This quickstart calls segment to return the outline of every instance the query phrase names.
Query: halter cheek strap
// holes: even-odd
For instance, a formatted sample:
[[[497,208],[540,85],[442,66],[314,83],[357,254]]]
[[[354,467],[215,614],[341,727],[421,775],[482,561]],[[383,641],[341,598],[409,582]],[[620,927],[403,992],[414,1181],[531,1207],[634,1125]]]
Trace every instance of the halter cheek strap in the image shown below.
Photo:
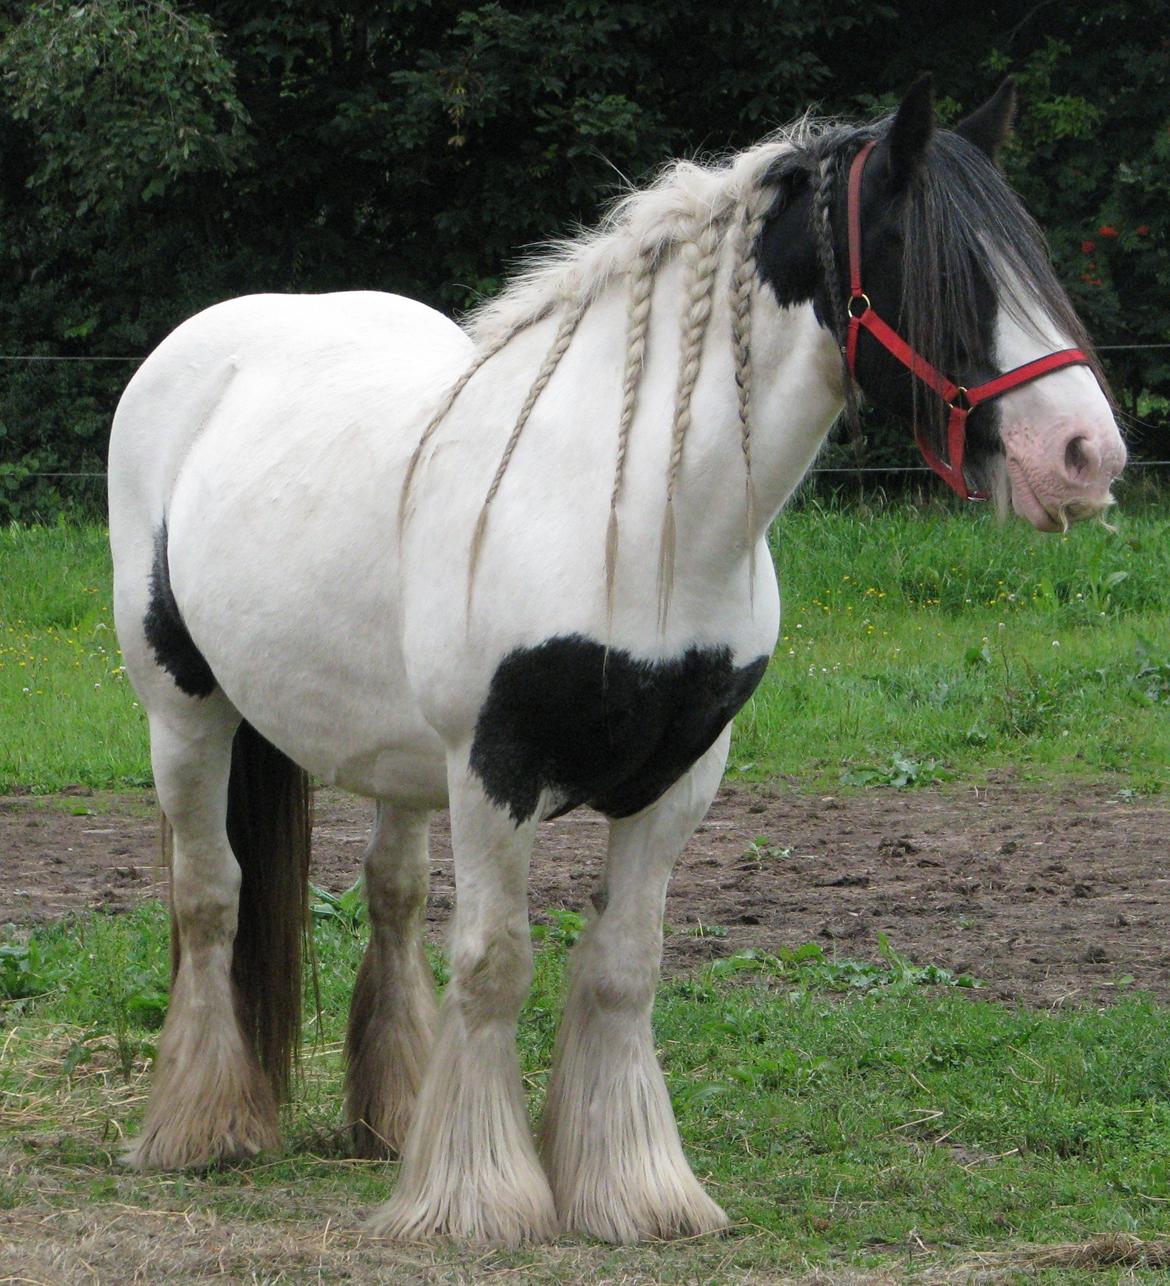
[[[1065,366],[1091,364],[1083,351],[1073,348],[1057,351],[1019,366],[971,389],[957,384],[928,362],[876,313],[863,289],[861,269],[861,186],[865,164],[877,141],[873,140],[860,149],[851,166],[848,189],[848,232],[850,275],[849,320],[845,352],[850,375],[856,380],[857,343],[863,328],[918,379],[944,400],[949,410],[946,438],[947,459],[940,457],[916,422],[914,429],[916,442],[926,463],[963,499],[984,500],[987,495],[968,489],[963,469],[967,419],[973,408]]]

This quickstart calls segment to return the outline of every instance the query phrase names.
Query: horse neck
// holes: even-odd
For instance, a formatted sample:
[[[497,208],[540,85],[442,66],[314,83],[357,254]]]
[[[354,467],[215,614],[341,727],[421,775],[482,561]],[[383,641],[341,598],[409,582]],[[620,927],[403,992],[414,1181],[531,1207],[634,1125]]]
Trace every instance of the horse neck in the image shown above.
[[[780,309],[770,290],[757,284],[753,289],[751,336],[749,442],[754,511],[750,542],[758,541],[810,466],[843,402],[841,357],[832,338],[818,323],[811,304]],[[674,500],[681,538],[685,525],[691,545],[700,544],[712,567],[742,560],[749,542],[746,515],[747,460],[736,383],[729,265],[724,262],[714,284],[711,316],[703,342],[700,372],[693,394],[690,424],[683,441]],[[654,292],[645,373],[631,445],[631,461],[640,467],[644,495],[664,495],[663,453],[669,470],[679,380],[681,340],[687,303],[686,265],[674,263],[662,268]]]
[[[593,298],[574,324],[574,304],[563,305],[509,340],[469,386],[470,399],[456,405],[455,415],[518,425],[525,435],[518,451],[515,426],[491,488],[503,480],[502,496],[527,496],[523,531],[531,528],[529,509],[553,486],[574,483],[574,494],[555,501],[553,523],[583,523],[615,561],[618,589],[640,605],[657,578],[677,587],[671,623],[683,636],[688,628],[687,604],[700,604],[702,617],[710,619],[712,595],[731,604],[749,597],[749,572],[758,569],[750,554],[811,463],[842,401],[840,356],[831,337],[818,325],[811,305],[780,309],[769,291],[753,285],[750,444],[753,505],[748,507],[746,459],[734,360],[730,254],[724,254],[710,291],[711,315],[701,344],[688,425],[679,435],[679,390],[689,350],[683,338],[693,301],[693,265],[681,255],[657,266],[643,342],[635,351],[630,345],[633,290],[620,275]],[[628,434],[623,437],[625,383],[635,367],[638,375]],[[472,556],[486,525],[486,505],[479,510]],[[617,499],[603,539],[611,489]],[[677,551],[677,559],[663,556],[668,543]]]

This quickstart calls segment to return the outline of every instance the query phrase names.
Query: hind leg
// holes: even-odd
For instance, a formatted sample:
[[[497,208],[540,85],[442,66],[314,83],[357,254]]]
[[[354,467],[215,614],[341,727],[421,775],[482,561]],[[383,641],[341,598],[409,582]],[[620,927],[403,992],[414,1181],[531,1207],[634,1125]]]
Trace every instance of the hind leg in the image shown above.
[[[656,803],[638,815],[612,822],[605,882],[596,899],[600,912],[572,953],[570,990],[558,1038],[543,1125],[542,1152],[563,1230],[619,1243],[692,1236],[726,1227],[727,1216],[702,1190],[684,1156],[663,1075],[656,1060],[651,1014],[660,964],[666,886],[675,861],[707,809],[721,779],[730,736],[727,731],[702,759]]]
[[[351,1123],[355,1154],[375,1157],[401,1151],[431,1045],[436,1009],[433,978],[422,944],[429,871],[427,839],[429,812],[398,811],[388,802],[378,803],[374,831],[364,859],[365,886],[371,924],[370,939],[352,995],[346,1044],[347,1066],[346,1120]]]
[[[154,701],[150,719],[152,763],[160,804],[173,830],[172,929],[178,962],[155,1067],[154,1082],[141,1136],[132,1145],[125,1159],[138,1168],[198,1167],[248,1156],[278,1143],[275,1099],[242,1028],[231,976],[241,874],[227,838],[226,813],[233,738],[240,717],[218,690],[198,702],[175,693]]]

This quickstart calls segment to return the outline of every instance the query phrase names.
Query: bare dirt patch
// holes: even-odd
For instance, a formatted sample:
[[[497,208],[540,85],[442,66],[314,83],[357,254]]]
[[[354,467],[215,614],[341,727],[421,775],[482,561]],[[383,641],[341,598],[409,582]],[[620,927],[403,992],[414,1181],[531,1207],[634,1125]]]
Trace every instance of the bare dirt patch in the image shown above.
[[[665,968],[676,972],[746,946],[775,949],[814,941],[840,956],[874,958],[880,931],[902,955],[980,977],[990,997],[1040,1005],[1106,1000],[1128,985],[1170,1000],[1170,806],[1100,786],[1046,788],[999,782],[981,789],[885,790],[835,797],[779,787],[723,789],[678,866],[668,897]],[[148,796],[77,794],[43,799],[0,797],[0,924],[45,921],[88,908],[117,913],[143,897],[166,895],[157,865],[157,833]],[[580,809],[542,827],[530,879],[534,915],[554,908],[585,909],[605,852],[605,819]],[[334,892],[349,886],[358,874],[371,806],[329,789],[317,792],[314,881]],[[432,887],[427,916],[438,939],[455,901],[447,818],[439,815],[432,830]]]

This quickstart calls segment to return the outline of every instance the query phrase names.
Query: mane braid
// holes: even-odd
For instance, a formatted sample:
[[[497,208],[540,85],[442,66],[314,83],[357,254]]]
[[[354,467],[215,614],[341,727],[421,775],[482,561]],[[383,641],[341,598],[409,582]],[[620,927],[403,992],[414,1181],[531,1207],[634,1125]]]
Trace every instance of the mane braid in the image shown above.
[[[751,340],[753,286],[756,269],[756,249],[764,222],[763,212],[753,215],[746,209],[736,226],[733,247],[733,261],[730,282],[730,300],[732,329],[733,367],[737,393],[737,406],[745,468],[745,538],[748,552],[749,603],[754,608],[755,552],[755,494],[752,473],[751,437],[752,385]]]
[[[505,347],[518,334],[540,317],[520,320],[507,330],[500,333],[493,342],[484,346],[474,357],[463,373],[445,394],[425,427],[407,464],[400,493],[398,515],[398,537],[400,543],[405,526],[408,500],[414,477],[423,452],[428,442],[451,409],[458,396],[482,366]]]
[[[485,498],[474,530],[469,553],[467,600],[470,609],[475,573],[484,537],[490,506],[495,497],[519,440],[537,401],[547,385],[568,348],[579,323],[591,301],[591,295],[583,292],[577,299],[568,301],[553,341],[523,403]]]
[[[712,294],[721,246],[720,228],[715,218],[708,218],[698,226],[692,238],[683,246],[683,256],[688,270],[686,305],[681,336],[680,361],[666,485],[666,498],[660,544],[658,581],[659,629],[665,631],[673,583],[675,554],[675,521],[673,498],[682,459],[686,435],[691,425],[691,400],[700,369],[703,343],[712,311]]]
[[[856,445],[861,433],[857,390],[848,365],[846,342],[849,321],[842,293],[838,285],[840,279],[835,248],[832,219],[837,177],[838,152],[834,150],[823,157],[811,172],[813,233],[818,257],[825,279],[833,328],[840,352],[845,400],[845,412],[851,435]]]
[[[619,529],[617,507],[623,483],[629,436],[637,404],[637,397],[644,367],[657,253],[655,246],[644,244],[629,273],[627,341],[622,401],[619,423],[615,467],[606,537],[605,560],[607,628],[612,626]]]

